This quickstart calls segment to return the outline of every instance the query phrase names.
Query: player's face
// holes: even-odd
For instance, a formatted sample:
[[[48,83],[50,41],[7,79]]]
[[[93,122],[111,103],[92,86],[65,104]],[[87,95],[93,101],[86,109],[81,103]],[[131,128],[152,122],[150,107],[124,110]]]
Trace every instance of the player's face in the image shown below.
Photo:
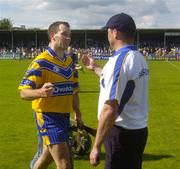
[[[60,25],[59,26],[59,31],[55,34],[54,35],[54,40],[56,47],[58,47],[64,50],[67,49],[68,45],[69,46],[71,39],[71,33],[70,28],[62,24]]]

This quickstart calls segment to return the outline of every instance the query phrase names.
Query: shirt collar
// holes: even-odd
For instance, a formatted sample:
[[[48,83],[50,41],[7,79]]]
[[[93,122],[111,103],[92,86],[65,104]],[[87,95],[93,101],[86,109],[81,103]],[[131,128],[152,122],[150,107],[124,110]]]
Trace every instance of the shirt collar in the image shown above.
[[[113,57],[120,54],[121,53],[128,50],[137,50],[137,46],[133,45],[126,45],[122,47],[115,52],[112,57]]]
[[[59,60],[64,61],[66,58],[66,53],[64,51],[64,55],[62,60],[59,56],[58,58],[58,56],[54,50],[52,48],[48,47],[47,50],[48,53],[53,57],[57,58]]]

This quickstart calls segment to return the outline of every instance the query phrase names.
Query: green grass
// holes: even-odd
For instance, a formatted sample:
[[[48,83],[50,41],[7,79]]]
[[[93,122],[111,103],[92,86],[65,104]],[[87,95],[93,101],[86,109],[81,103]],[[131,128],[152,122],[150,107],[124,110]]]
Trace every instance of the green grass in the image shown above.
[[[147,144],[144,155],[143,165],[143,169],[180,169],[180,62],[171,62],[171,63],[164,61],[149,61],[150,72],[149,95],[150,112],[149,117],[149,135]],[[30,102],[22,101],[19,96],[19,92],[17,90],[18,85],[30,61],[0,60],[0,124],[0,169],[29,169],[29,162],[37,149],[36,129]],[[97,117],[96,119],[99,85],[99,79],[91,71],[85,70],[85,73],[79,72],[81,91],[80,96],[81,102],[80,104],[84,122],[90,126],[95,127],[97,126]],[[87,155],[83,157],[75,157],[74,169],[93,169],[94,167],[90,166]],[[104,159],[104,149],[103,151],[101,164],[96,169],[103,169]],[[54,168],[53,164],[50,168],[50,169]],[[103,65],[104,62],[99,62]]]

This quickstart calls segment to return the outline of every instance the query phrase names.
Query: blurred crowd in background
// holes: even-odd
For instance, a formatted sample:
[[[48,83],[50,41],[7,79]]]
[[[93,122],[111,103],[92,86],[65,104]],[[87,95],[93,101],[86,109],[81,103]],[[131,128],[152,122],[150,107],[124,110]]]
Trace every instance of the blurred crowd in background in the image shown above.
[[[22,42],[15,43],[13,49],[11,49],[11,45],[6,42],[0,42],[0,59],[19,59],[17,60],[26,59],[33,59],[39,54],[47,48],[48,44],[45,42],[40,42],[36,48],[35,45],[33,41],[25,42],[20,41]],[[152,41],[148,42],[142,41],[138,46],[139,51],[141,52],[146,59],[158,60],[162,60],[166,59],[171,60],[180,60],[180,46],[173,44],[172,44],[167,47],[163,47],[163,44],[157,43]],[[85,50],[91,54],[96,59],[108,59],[108,57],[113,55],[114,51],[110,49],[110,47],[105,43],[104,43],[96,41],[89,44],[88,44],[86,49],[80,47],[80,46],[77,41],[72,44],[73,52],[80,58],[81,53]]]

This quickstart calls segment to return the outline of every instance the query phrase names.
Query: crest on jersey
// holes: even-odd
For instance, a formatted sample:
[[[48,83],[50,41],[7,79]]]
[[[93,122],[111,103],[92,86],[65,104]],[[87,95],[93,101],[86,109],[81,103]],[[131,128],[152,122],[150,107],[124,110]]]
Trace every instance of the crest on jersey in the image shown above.
[[[59,72],[59,70],[60,70],[58,66],[54,66],[53,69],[55,72]]]

